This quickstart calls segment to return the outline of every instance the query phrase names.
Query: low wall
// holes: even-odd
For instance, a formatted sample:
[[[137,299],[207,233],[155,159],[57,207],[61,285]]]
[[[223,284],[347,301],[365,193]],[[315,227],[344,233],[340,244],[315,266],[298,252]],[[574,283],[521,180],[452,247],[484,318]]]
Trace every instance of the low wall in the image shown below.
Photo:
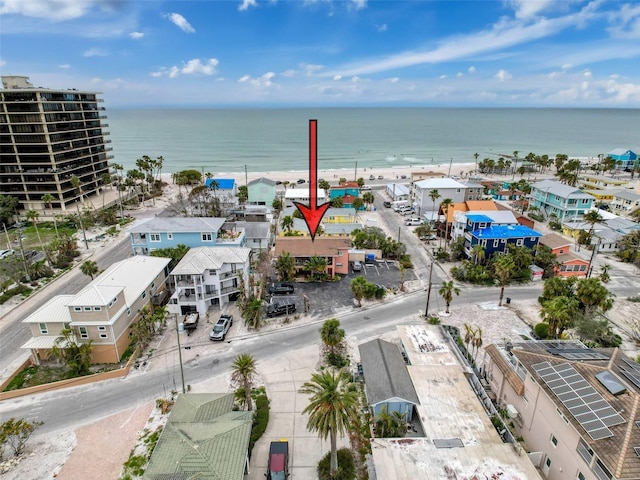
[[[49,391],[78,386],[111,379],[126,377],[139,354],[138,350],[135,350],[125,366],[115,370],[74,378],[37,386],[24,388],[5,392],[0,390],[0,401],[38,393],[44,391]],[[2,390],[25,368],[32,364],[31,360],[27,360],[24,364],[11,375],[0,387]]]

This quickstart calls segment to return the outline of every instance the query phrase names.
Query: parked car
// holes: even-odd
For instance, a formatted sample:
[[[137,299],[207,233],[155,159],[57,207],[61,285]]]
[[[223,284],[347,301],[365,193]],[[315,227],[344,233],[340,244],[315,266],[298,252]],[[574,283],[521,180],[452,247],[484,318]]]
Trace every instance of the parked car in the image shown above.
[[[267,480],[285,480],[289,476],[288,465],[288,442],[283,440],[281,441],[273,441],[270,445],[268,463],[266,476]]]
[[[211,341],[224,341],[227,333],[233,324],[233,315],[224,314],[220,316],[220,317],[210,333],[209,337]]]
[[[362,263],[359,261],[354,261],[352,266],[352,270],[355,272],[358,272],[362,270]]]
[[[184,322],[183,321],[184,328],[187,332],[189,336],[193,331],[197,329],[199,318],[199,314],[196,312],[185,315]]]
[[[376,178],[374,175],[370,175],[369,178],[369,180],[375,180]]]
[[[420,225],[423,223],[421,219],[418,217],[411,217],[406,219],[405,219],[404,223],[408,226],[415,226]]]
[[[405,179],[408,177],[405,175],[401,175],[400,179],[401,177],[401,179]]]
[[[4,259],[14,254],[14,250],[8,249],[10,250],[0,250],[0,259]]]
[[[294,300],[285,299],[269,304],[267,307],[267,317],[273,317],[285,314],[294,313],[296,310],[296,306]]]
[[[298,179],[297,182],[298,184],[302,184],[306,183],[306,180],[304,179]]]
[[[390,201],[384,201],[383,203],[384,207],[389,208],[391,208],[392,205]]]
[[[274,283],[270,286],[268,290],[269,294],[275,295],[282,294],[293,294],[295,290],[294,285],[290,283],[286,283]]]
[[[384,178],[384,176],[383,175],[379,175],[377,178],[379,179],[377,180],[383,180]]]

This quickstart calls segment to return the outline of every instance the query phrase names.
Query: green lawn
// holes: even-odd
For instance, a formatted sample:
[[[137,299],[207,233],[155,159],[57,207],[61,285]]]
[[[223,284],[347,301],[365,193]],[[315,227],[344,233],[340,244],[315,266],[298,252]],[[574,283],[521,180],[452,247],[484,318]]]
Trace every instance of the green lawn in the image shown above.
[[[23,238],[23,248],[26,250],[40,250],[41,248],[35,228],[32,223],[28,223],[22,228]],[[43,244],[50,244],[55,240],[56,236],[55,230],[53,222],[43,222],[37,224],[39,233]],[[11,248],[15,250],[21,248],[17,239],[18,232],[16,228],[7,229],[7,234],[2,233],[0,243],[4,249],[7,242],[7,235],[11,243]],[[73,235],[78,229],[70,227],[65,221],[58,225],[58,235]]]

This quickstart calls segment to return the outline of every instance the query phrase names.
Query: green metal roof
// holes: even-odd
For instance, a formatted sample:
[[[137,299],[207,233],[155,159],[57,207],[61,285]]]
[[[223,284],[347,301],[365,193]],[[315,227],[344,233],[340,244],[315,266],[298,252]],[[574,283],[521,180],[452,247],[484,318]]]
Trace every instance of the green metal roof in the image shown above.
[[[143,478],[150,480],[243,480],[244,470],[252,424],[252,412],[232,410],[233,394],[183,394],[178,397],[165,427],[155,448]]]

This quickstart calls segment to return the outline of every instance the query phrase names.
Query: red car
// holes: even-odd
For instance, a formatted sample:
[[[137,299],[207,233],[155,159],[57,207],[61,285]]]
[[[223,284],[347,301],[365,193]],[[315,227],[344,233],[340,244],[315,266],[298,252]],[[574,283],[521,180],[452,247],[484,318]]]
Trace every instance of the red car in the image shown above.
[[[288,441],[273,441],[270,445],[267,473],[265,475],[268,480],[285,480],[289,476],[288,467]]]

